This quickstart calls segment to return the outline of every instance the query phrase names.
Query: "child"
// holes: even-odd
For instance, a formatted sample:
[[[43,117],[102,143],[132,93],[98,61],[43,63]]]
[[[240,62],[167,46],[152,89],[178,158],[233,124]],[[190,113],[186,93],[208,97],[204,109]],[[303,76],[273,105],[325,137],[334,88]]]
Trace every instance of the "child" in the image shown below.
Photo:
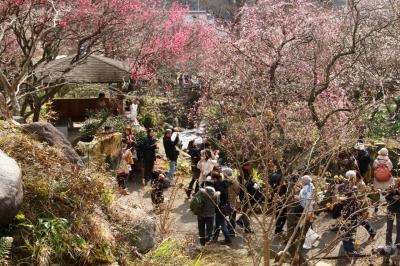
[[[151,197],[152,203],[157,207],[162,203],[164,202],[164,197],[163,192],[165,179],[165,175],[156,171],[154,172],[153,173],[152,186]]]

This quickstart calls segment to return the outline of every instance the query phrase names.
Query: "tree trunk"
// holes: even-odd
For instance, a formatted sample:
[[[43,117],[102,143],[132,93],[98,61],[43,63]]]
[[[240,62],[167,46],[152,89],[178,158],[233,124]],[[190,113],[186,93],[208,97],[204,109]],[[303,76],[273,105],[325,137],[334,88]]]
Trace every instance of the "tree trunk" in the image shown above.
[[[9,94],[11,105],[12,105],[13,115],[14,116],[19,116],[21,111],[21,108],[16,96],[14,92],[12,91],[11,90]]]
[[[263,265],[265,266],[269,266],[270,264],[270,242],[269,237],[267,232],[264,232],[263,237],[263,257],[264,261]]]
[[[32,121],[34,122],[38,122],[40,117],[41,105],[39,104],[40,105],[35,104],[34,108],[33,112],[34,110]]]

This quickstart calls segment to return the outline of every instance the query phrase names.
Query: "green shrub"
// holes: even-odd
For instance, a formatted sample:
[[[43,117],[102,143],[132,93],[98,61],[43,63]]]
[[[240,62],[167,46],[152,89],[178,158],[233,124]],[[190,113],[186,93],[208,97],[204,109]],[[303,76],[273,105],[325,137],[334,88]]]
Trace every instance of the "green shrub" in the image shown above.
[[[13,238],[11,237],[1,237],[0,240],[0,264],[3,265],[9,258],[9,257],[12,247],[13,242]]]
[[[137,154],[138,160],[143,159],[144,153],[144,143],[146,139],[146,132],[144,131],[137,131],[139,132],[135,132],[136,142],[136,147],[135,147]]]
[[[155,126],[154,121],[152,114],[148,113],[145,114],[139,118],[139,122],[146,128],[153,128]]]
[[[131,121],[125,117],[120,115],[113,115],[106,111],[102,112],[96,113],[91,113],[88,118],[83,124],[79,131],[82,139],[86,139],[90,140],[92,138],[97,134],[103,131],[103,126],[106,125],[110,126],[114,132],[124,132],[126,126],[130,124]]]
[[[146,255],[143,261],[143,265],[166,265],[164,266],[175,265],[200,265],[200,257],[197,258],[194,264],[192,260],[185,254],[186,252],[185,247],[187,243],[181,240],[169,239],[160,244],[156,249]]]

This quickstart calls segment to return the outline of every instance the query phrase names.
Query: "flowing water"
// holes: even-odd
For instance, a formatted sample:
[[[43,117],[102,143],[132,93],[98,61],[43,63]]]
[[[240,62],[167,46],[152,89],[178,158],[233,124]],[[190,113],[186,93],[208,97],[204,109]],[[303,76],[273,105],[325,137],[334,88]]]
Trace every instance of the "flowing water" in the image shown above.
[[[202,143],[203,138],[202,137],[204,133],[204,129],[202,128],[195,128],[191,129],[185,129],[181,132],[178,132],[180,140],[180,141],[182,144],[182,149],[187,149],[188,145],[188,144],[191,140],[195,139],[195,143],[200,144],[198,143]],[[171,139],[175,139],[176,133],[175,132]]]

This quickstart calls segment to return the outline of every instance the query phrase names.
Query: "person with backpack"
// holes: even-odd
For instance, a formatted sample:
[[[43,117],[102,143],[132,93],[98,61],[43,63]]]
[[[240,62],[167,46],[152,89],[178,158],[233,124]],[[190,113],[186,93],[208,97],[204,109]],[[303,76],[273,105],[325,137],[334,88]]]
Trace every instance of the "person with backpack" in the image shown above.
[[[217,173],[212,173],[212,180],[214,184],[215,190],[220,193],[219,199],[216,208],[215,223],[216,229],[213,237],[213,241],[217,241],[221,229],[225,238],[224,244],[230,245],[232,243],[230,234],[228,230],[225,216],[229,216],[232,212],[232,208],[229,203],[228,198],[228,184],[226,180],[222,180],[222,176]]]
[[[390,187],[393,183],[392,173],[391,172],[393,168],[393,164],[388,156],[388,151],[386,148],[382,148],[378,153],[378,157],[376,159],[373,164],[374,172],[374,187],[383,191]]]
[[[217,203],[220,192],[217,192],[214,187],[210,186],[205,186],[205,188],[201,188],[194,196],[190,204],[190,210],[197,216],[198,226],[198,230],[200,241],[201,246],[205,246],[206,243],[211,239],[213,231],[214,225],[214,219]]]
[[[170,161],[169,165],[169,169],[168,176],[171,180],[172,179],[174,178],[175,170],[176,170],[177,160],[179,155],[179,151],[177,151],[176,146],[179,142],[179,135],[176,135],[175,139],[176,140],[172,141],[172,135],[173,131],[171,129],[167,129],[164,134],[163,143],[167,159]]]
[[[198,180],[200,176],[201,171],[197,167],[197,165],[201,158],[201,148],[196,147],[194,138],[193,141],[192,139],[188,144],[188,154],[190,155],[191,159],[191,164],[192,178],[186,190],[187,197],[190,199],[192,192],[194,184],[196,183],[195,192],[196,194],[199,189],[199,182]]]

